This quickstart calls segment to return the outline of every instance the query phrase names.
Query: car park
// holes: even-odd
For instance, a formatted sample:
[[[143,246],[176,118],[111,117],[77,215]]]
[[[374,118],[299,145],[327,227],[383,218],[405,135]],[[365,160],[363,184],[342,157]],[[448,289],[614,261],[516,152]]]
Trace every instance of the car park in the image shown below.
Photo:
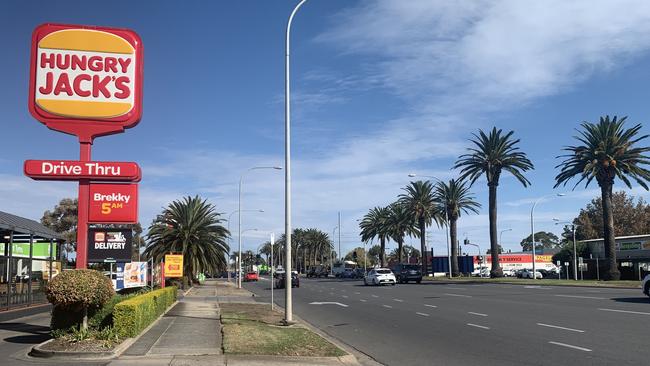
[[[642,282],[642,286],[643,292],[646,296],[650,297],[650,274],[646,275]]]
[[[368,272],[364,278],[364,285],[377,285],[390,284],[394,286],[397,282],[396,277],[390,269],[386,268],[376,268],[378,269],[373,269]]]
[[[413,281],[417,283],[421,283],[422,279],[422,270],[420,265],[414,264],[397,264],[391,269],[395,275],[397,282],[402,283],[408,283],[409,281]]]

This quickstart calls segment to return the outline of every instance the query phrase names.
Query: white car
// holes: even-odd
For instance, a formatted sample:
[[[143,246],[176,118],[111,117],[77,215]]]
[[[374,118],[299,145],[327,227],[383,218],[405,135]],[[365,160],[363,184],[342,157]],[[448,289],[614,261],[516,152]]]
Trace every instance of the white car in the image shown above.
[[[642,282],[641,286],[644,294],[650,297],[650,274],[649,274],[647,275],[646,275]]]
[[[365,276],[364,279],[364,285],[371,285],[369,284],[375,285],[390,284],[394,286],[397,282],[395,276],[391,270],[386,268],[378,268],[370,270]]]
[[[512,270],[503,270],[503,273],[504,277],[516,277],[516,271],[511,269]]]
[[[537,279],[542,279],[543,277],[542,273],[538,271],[535,271],[534,274],[534,278],[533,275],[533,271],[530,269],[524,269],[522,273],[522,278]]]

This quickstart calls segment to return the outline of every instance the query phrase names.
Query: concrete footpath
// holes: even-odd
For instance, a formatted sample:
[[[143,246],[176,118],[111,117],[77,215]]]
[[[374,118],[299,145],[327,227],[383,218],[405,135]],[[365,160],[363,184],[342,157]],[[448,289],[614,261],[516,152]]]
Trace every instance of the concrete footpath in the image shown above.
[[[305,365],[328,366],[347,364],[358,364],[355,362],[342,362],[331,358],[256,356],[248,355],[223,355],[222,345],[219,303],[246,303],[255,302],[253,293],[243,289],[238,289],[231,283],[213,280],[193,288],[166,314],[124,352],[118,359],[111,361],[108,365],[114,366],[131,365],[186,365],[190,366],[211,365],[258,365],[262,366],[285,365]]]

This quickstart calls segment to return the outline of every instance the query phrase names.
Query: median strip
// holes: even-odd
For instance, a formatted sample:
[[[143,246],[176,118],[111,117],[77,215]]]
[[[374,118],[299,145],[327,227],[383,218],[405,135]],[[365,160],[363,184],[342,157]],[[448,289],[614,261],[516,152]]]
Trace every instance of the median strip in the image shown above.
[[[548,343],[560,346],[569,348],[583,351],[587,352],[591,352],[592,350],[587,348],[576,346],[558,342],[550,341]]]
[[[537,323],[538,326],[560,329],[570,331],[583,333],[586,331],[582,330],[581,330],[569,328],[553,325],[545,324],[541,323]]]

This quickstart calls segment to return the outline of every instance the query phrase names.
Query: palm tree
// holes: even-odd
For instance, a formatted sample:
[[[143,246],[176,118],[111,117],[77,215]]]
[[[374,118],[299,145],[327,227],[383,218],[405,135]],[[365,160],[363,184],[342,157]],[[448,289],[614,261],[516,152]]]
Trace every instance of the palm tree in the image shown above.
[[[473,196],[469,191],[469,185],[464,181],[460,181],[451,179],[448,184],[440,181],[435,185],[434,196],[435,200],[440,204],[436,207],[439,216],[447,222],[451,240],[451,268],[452,276],[459,276],[458,259],[457,221],[462,212],[468,214],[471,212],[478,213],[481,205],[475,201]]]
[[[420,239],[422,258],[422,270],[423,274],[427,275],[427,256],[425,244],[426,236],[426,228],[433,221],[440,222],[440,218],[436,214],[436,203],[433,196],[433,187],[431,183],[427,181],[417,181],[411,183],[403,189],[406,193],[399,194],[399,202],[404,205],[411,216],[413,221],[417,223],[418,235]]]
[[[634,147],[634,145],[649,136],[636,136],[641,128],[640,123],[629,129],[624,128],[626,117],[619,119],[615,116],[611,119],[606,116],[600,118],[599,123],[582,122],[582,129],[575,138],[581,143],[575,146],[568,146],[563,149],[569,153],[558,157],[566,158],[556,168],[561,167],[561,171],[556,177],[555,187],[565,184],[574,177],[579,176],[580,178],[573,188],[577,187],[581,182],[586,180],[585,187],[595,178],[601,189],[602,209],[604,228],[604,246],[607,259],[607,266],[604,276],[605,280],[620,280],[620,273],[617,267],[615,242],[614,223],[612,205],[612,189],[616,176],[626,184],[631,189],[630,177],[648,191],[648,186],[646,182],[650,181],[650,171],[640,165],[650,165],[650,157],[646,154],[650,151],[650,147]]]
[[[395,202],[389,206],[390,212],[388,219],[386,223],[389,236],[399,245],[396,251],[398,263],[402,263],[402,248],[405,236],[418,236],[419,232],[416,227],[412,216],[405,205],[399,202]]]
[[[181,200],[174,201],[157,217],[149,228],[147,236],[149,244],[145,250],[144,255],[149,258],[153,258],[154,262],[160,262],[166,253],[182,253],[184,257],[183,266],[184,276],[190,284],[194,276],[203,271],[217,272],[226,269],[226,256],[229,250],[226,240],[230,234],[226,228],[221,224],[224,220],[220,218],[220,213],[216,212],[216,207],[198,196],[192,197],[187,196]]]
[[[490,243],[492,262],[491,277],[502,277],[502,271],[499,264],[497,232],[497,189],[501,173],[505,171],[511,174],[526,187],[531,184],[521,173],[535,168],[525,154],[516,146],[521,140],[512,138],[514,131],[503,134],[501,129],[494,127],[487,136],[484,131],[479,130],[479,134],[473,134],[474,139],[470,140],[475,146],[468,148],[469,153],[461,155],[455,164],[454,169],[461,168],[460,180],[469,179],[472,186],[480,176],[485,175],[489,191],[489,207]]]
[[[359,224],[361,231],[361,240],[365,242],[371,241],[372,239],[377,238],[380,240],[380,252],[379,259],[381,267],[383,267],[385,263],[385,247],[386,241],[389,237],[387,222],[390,215],[390,209],[387,207],[375,207],[367,213]]]

